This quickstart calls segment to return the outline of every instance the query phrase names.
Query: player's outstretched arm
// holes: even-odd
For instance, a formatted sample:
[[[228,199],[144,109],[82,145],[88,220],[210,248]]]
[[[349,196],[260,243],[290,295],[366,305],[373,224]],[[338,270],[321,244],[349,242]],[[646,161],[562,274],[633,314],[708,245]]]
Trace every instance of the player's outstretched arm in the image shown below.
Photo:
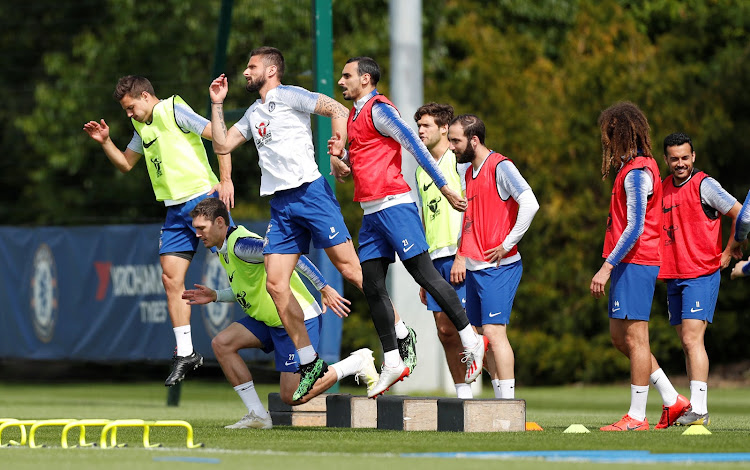
[[[344,148],[345,142],[340,132],[336,131],[332,137],[327,142],[328,153],[330,157],[331,176],[332,174],[339,183],[344,183],[344,178],[348,177],[351,173],[350,163],[348,157]]]
[[[217,297],[216,291],[206,286],[194,283],[195,289],[189,290],[185,290],[182,295],[182,299],[187,300],[189,305],[201,305],[210,303],[216,301]]]
[[[90,121],[84,125],[83,130],[95,141],[99,143],[110,161],[123,173],[129,172],[142,155],[127,148],[123,154],[110,138],[110,131],[108,126],[102,118],[100,122]]]
[[[214,186],[209,194],[218,193],[219,198],[229,209],[234,208],[234,194],[235,192],[233,182],[231,178],[232,165],[231,160],[231,154],[224,155],[217,155],[219,161],[220,175],[220,181]]]
[[[223,109],[223,105],[228,89],[228,82],[226,76],[223,74],[213,80],[209,88],[209,93],[211,101],[211,134],[210,139],[212,140],[214,152],[220,155],[228,155],[237,147],[247,141],[235,126],[227,131]]]
[[[325,313],[326,309],[329,308],[340,318],[348,317],[350,310],[349,306],[351,302],[342,296],[334,289],[330,285],[326,285],[323,289],[320,290],[321,296],[321,301],[323,305],[323,312]]]
[[[446,184],[440,188],[441,193],[444,195],[452,207],[457,211],[462,212],[466,211],[467,205],[467,201],[461,195],[461,194],[451,188]]]
[[[332,128],[332,135],[336,135],[338,133],[342,141],[347,141],[347,123],[349,114],[349,110],[343,105],[329,96],[321,93],[318,97],[314,111],[315,114],[331,118]]]

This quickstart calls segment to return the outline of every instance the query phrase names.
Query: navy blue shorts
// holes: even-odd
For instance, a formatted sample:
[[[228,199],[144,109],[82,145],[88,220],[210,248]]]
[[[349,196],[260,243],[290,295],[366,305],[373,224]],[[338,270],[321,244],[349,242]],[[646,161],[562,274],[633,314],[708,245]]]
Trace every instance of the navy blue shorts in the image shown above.
[[[297,188],[277,192],[271,200],[271,218],[266,233],[263,254],[308,254],[311,240],[315,248],[324,249],[346,242],[351,236],[345,224],[339,204],[325,179],[321,177],[314,181],[304,184]]]
[[[649,321],[656,279],[658,275],[660,267],[656,266],[641,265],[621,262],[612,270],[608,304],[608,313],[610,318]]]
[[[474,271],[466,270],[466,312],[471,324],[477,327],[487,324],[501,324],[505,325],[509,323],[515,296],[523,271],[522,262],[519,260],[511,264]]]
[[[456,285],[450,282],[450,274],[455,258],[454,256],[447,256],[433,260],[433,264],[442,277],[454,288],[463,307],[466,308],[466,291],[465,282]],[[427,309],[434,312],[442,311],[442,309],[432,296],[426,291]]]
[[[182,252],[196,252],[199,241],[194,228],[192,225],[192,219],[190,213],[198,203],[207,198],[218,198],[218,191],[210,195],[206,194],[195,198],[184,203],[167,207],[167,214],[166,219],[161,229],[159,244],[159,254]],[[230,214],[230,219],[229,224],[234,225]]]
[[[429,247],[426,241],[424,229],[421,222],[416,204],[412,203],[395,205],[371,214],[364,215],[359,235],[359,254],[360,262],[364,262],[372,259],[385,258],[392,262],[396,259],[394,253],[398,253],[399,258],[403,261],[427,251]]]
[[[267,353],[274,351],[276,370],[282,372],[297,372],[299,365],[296,354],[296,348],[294,344],[283,327],[271,327],[247,315],[236,322],[246,327],[254,335],[263,343],[262,350]],[[319,315],[304,322],[313,348],[317,350],[319,342],[321,325],[323,316]]]
[[[673,279],[667,280],[668,307],[670,324],[674,326],[681,324],[683,319],[693,319],[706,321],[712,323],[713,317],[718,296],[720,281],[720,271],[718,270],[712,274],[690,279]]]

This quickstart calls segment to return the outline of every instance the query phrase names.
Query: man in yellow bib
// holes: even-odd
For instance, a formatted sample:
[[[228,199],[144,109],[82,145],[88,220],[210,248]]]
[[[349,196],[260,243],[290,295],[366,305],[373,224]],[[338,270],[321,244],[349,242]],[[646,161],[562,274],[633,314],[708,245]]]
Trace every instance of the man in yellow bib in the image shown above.
[[[321,378],[316,380],[308,393],[295,401],[294,393],[300,382],[298,371],[299,357],[295,345],[283,325],[274,301],[266,289],[266,274],[263,255],[264,239],[241,226],[231,225],[226,207],[219,199],[207,199],[198,204],[191,213],[197,236],[207,248],[216,248],[218,257],[228,276],[230,288],[217,291],[197,283],[194,289],[185,291],[183,296],[191,305],[215,302],[238,302],[247,315],[227,327],[212,340],[212,347],[226,377],[246,406],[248,413],[236,423],[225,427],[232,429],[247,428],[267,429],[272,427],[271,418],[258,397],[250,371],[239,353],[239,349],[256,348],[268,353],[274,351],[276,368],[280,373],[280,396],[285,403],[294,405],[304,403],[328,389],[342,378],[354,375],[357,381],[364,380],[370,390],[379,380],[371,350],[364,348],[320,371]],[[327,283],[315,265],[305,256],[300,256],[290,279],[290,287],[303,312],[305,328],[313,346],[317,349],[322,321],[321,314],[329,307],[341,318],[349,312],[349,302]],[[298,273],[305,275],[320,293],[323,311],[303,283]]]
[[[219,197],[231,208],[234,204],[234,190],[231,178],[231,159],[229,154],[218,156],[221,178],[220,182],[211,169],[201,138],[212,139],[210,122],[194,112],[184,100],[176,95],[164,100],[158,99],[149,80],[144,77],[130,75],[119,79],[113,96],[120,104],[135,128],[134,136],[123,152],[111,141],[109,128],[103,119],[99,122],[91,121],[84,125],[84,131],[100,145],[111,162],[123,173],[129,172],[143,155],[157,201],[163,202],[167,208],[167,216],[160,235],[159,250],[163,284],[166,292],[168,308],[176,341],[176,349],[171,373],[165,382],[165,386],[171,386],[182,380],[187,372],[201,366],[204,358],[193,348],[190,324],[191,308],[181,300],[186,272],[197,248],[198,244],[189,214],[200,201],[208,197]]]
[[[457,254],[457,245],[462,226],[462,213],[453,209],[424,169],[418,165],[415,176],[426,239],[430,247],[428,251],[433,264],[444,279],[449,282],[456,292],[463,308],[466,308],[466,297],[465,280],[466,274],[464,258]],[[425,145],[446,179],[448,185],[461,195],[464,191],[464,176],[470,163],[458,164],[447,137],[448,126],[455,114],[452,105],[430,102],[418,108],[414,116],[418,129],[419,138]],[[438,337],[443,347],[448,367],[455,385],[457,397],[467,399],[473,398],[471,385],[464,382],[467,367],[460,361],[463,348],[457,329],[436,301],[424,288],[420,288],[420,299],[434,315]]]

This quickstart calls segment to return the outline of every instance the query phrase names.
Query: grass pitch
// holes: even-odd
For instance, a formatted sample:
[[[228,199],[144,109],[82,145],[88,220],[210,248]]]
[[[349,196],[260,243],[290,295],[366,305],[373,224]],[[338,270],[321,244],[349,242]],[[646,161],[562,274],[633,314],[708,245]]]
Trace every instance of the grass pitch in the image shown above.
[[[711,436],[682,436],[683,428],[631,433],[602,433],[597,428],[613,422],[626,412],[629,404],[628,385],[605,387],[518,388],[518,397],[527,400],[527,420],[536,422],[545,429],[541,432],[503,433],[454,433],[276,427],[272,430],[227,430],[222,427],[239,419],[246,411],[231,387],[223,381],[187,381],[183,387],[180,407],[166,407],[166,389],[159,383],[30,385],[0,384],[0,417],[26,419],[77,418],[140,419],[151,420],[174,419],[185,420],[193,425],[196,442],[203,442],[207,447],[199,449],[185,449],[185,431],[177,428],[153,428],[150,441],[162,443],[163,448],[143,449],[140,430],[124,428],[118,430],[118,442],[127,442],[130,446],[119,449],[61,449],[60,444],[60,427],[40,428],[35,440],[48,446],[41,449],[22,447],[0,448],[0,469],[93,469],[238,468],[335,469],[339,468],[378,469],[398,468],[423,469],[482,469],[501,466],[505,469],[547,468],[568,469],[624,468],[623,464],[575,462],[550,462],[537,459],[487,460],[444,458],[406,457],[402,454],[449,452],[488,452],[564,450],[639,450],[654,453],[717,453],[750,452],[750,391],[746,389],[711,389],[709,397],[709,409],[712,417]],[[652,426],[658,422],[661,406],[658,394],[652,389],[649,399],[648,417]],[[750,468],[750,463],[712,463],[690,464],[691,469],[721,469]],[[571,424],[582,424],[592,431],[588,434],[565,434],[561,432]],[[3,430],[2,442],[19,438],[18,429]],[[264,398],[278,387],[261,384],[259,394]],[[86,433],[90,440],[96,440],[100,427]],[[78,432],[71,432],[68,439],[77,440]],[[658,463],[671,468],[685,465]],[[485,390],[485,397],[491,397],[491,390]],[[344,392],[363,393],[358,389]]]

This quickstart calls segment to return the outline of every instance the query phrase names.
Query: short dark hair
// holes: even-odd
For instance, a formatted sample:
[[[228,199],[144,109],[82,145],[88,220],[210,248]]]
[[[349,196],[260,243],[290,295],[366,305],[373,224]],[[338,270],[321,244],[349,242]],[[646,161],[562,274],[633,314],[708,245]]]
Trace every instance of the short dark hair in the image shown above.
[[[690,143],[691,152],[694,152],[692,141],[688,135],[684,133],[673,133],[664,138],[663,147],[664,155],[667,156],[667,148],[669,147],[682,145],[686,143]]]
[[[464,130],[464,135],[470,140],[473,136],[477,136],[480,144],[484,145],[486,132],[485,125],[482,120],[475,115],[471,114],[464,114],[458,116],[451,120],[450,125],[458,123],[461,124]]]
[[[280,81],[283,77],[285,69],[285,63],[283,55],[279,49],[268,46],[263,46],[255,49],[250,52],[250,57],[257,56],[262,56],[262,61],[266,66],[275,65],[277,68],[277,74]]]
[[[197,204],[194,209],[190,213],[190,217],[194,219],[199,216],[202,216],[214,222],[217,218],[222,217],[227,225],[229,225],[229,214],[226,205],[218,198],[208,197]]]
[[[133,75],[129,75],[120,78],[116,86],[112,97],[118,102],[123,99],[126,95],[135,98],[143,92],[145,91],[155,97],[155,91],[150,81],[145,77]]]
[[[437,126],[444,126],[450,123],[454,116],[454,110],[452,106],[448,104],[439,104],[434,102],[430,102],[418,108],[414,116],[414,120],[418,121],[425,115],[432,116]]]
[[[369,57],[355,57],[349,59],[346,63],[350,63],[357,62],[358,67],[357,70],[359,75],[369,74],[371,78],[371,83],[376,86],[379,81],[380,77],[380,69],[376,61]]]

